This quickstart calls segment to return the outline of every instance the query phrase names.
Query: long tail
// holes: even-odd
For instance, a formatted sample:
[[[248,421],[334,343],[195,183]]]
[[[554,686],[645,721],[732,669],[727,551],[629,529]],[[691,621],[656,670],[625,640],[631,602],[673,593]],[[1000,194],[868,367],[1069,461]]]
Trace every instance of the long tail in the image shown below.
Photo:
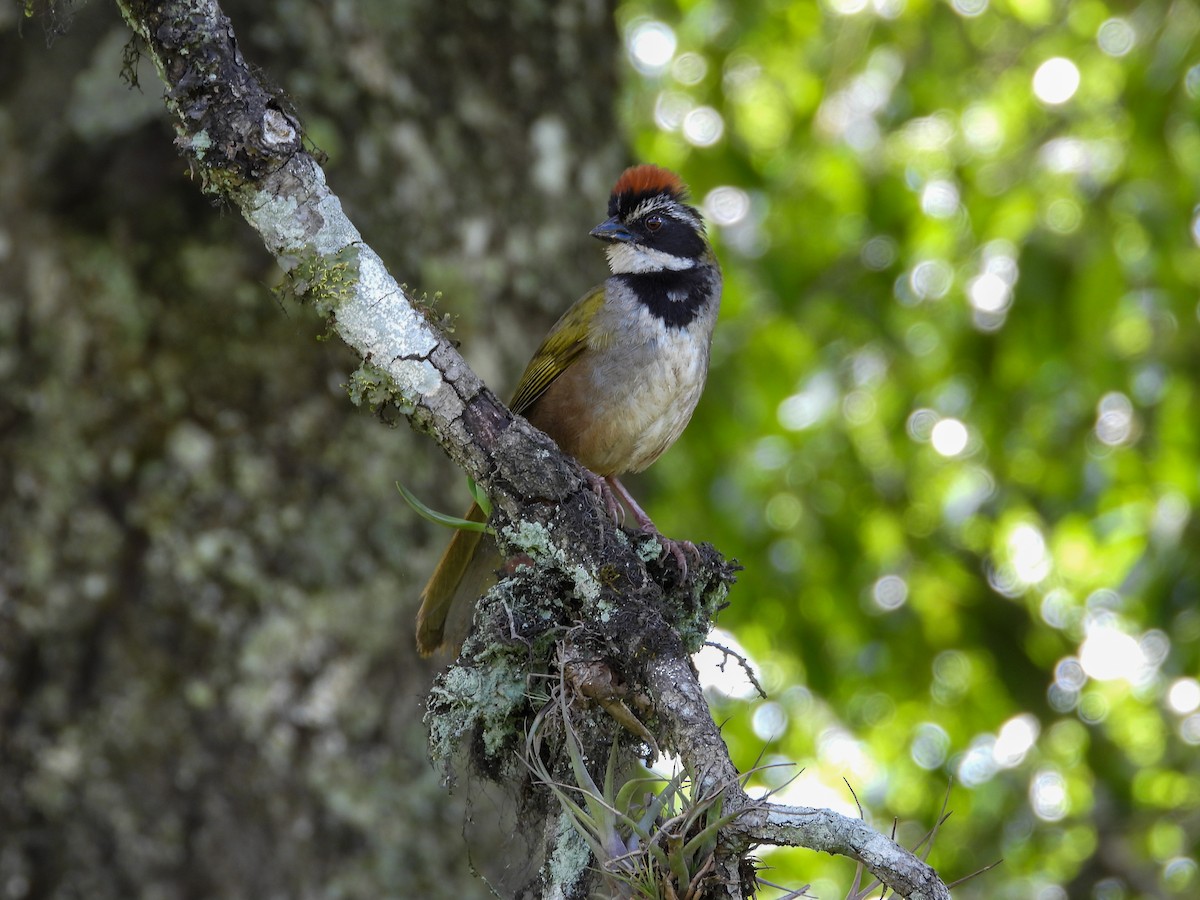
[[[423,656],[431,656],[444,642],[446,623],[465,573],[479,546],[483,533],[479,531],[459,529],[455,534],[421,594],[421,605],[416,622],[416,640],[418,652]],[[486,516],[477,504],[473,504],[463,518],[476,522],[486,522]]]

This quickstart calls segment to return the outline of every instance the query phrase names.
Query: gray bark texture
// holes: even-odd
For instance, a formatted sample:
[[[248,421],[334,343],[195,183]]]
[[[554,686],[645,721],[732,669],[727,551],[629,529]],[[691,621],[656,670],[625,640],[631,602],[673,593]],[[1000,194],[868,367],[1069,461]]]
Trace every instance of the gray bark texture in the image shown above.
[[[19,2],[0,3],[0,893],[7,897],[484,897],[490,893],[471,873],[461,835],[466,814],[479,832],[492,814],[470,802],[469,784],[448,797],[428,759],[422,706],[434,670],[411,650],[416,595],[447,537],[401,503],[392,484],[399,479],[441,509],[466,506],[461,476],[428,439],[380,423],[345,397],[358,360],[310,309],[270,298],[281,271],[235,210],[202,194],[165,118],[162,83],[144,55],[135,90],[120,78],[131,33],[112,3],[79,5],[69,29],[47,41],[48,18],[23,19]],[[472,365],[505,390],[544,329],[605,267],[587,231],[603,210],[610,180],[625,162],[612,117],[616,37],[605,4],[284,2],[228,4],[245,54],[302,118],[340,195],[366,238],[418,293],[442,291]],[[486,832],[473,856],[489,856]]]

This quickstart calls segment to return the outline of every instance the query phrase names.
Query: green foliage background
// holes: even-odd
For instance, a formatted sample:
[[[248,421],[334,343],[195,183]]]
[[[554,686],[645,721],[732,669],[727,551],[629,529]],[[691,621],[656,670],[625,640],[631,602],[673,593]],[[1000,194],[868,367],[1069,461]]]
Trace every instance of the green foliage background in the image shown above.
[[[952,815],[930,859],[950,879],[1004,857],[1001,868],[955,891],[956,896],[1043,900],[1200,896],[1200,827],[1200,590],[1197,421],[1200,140],[1200,9],[1188,2],[1131,5],[1043,0],[893,0],[742,4],[687,0],[677,3],[624,2],[619,14],[631,66],[623,108],[640,158],[679,168],[711,217],[727,277],[709,389],[685,438],[649,476],[659,491],[651,509],[665,531],[711,541],[747,566],[722,621],[760,666],[770,698],[748,705],[714,692],[733,756],[745,768],[760,755],[806,768],[783,795],[793,802],[854,808],[845,777],[877,825],[898,817],[910,845],[935,818],[950,780]],[[771,853],[772,879],[841,897],[847,866],[809,854]],[[762,778],[774,787],[795,772],[784,768]]]

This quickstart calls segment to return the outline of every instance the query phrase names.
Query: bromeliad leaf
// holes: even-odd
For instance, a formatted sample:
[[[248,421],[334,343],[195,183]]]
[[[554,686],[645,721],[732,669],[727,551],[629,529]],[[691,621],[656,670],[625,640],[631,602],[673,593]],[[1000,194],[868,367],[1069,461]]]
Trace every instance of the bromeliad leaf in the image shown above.
[[[492,511],[492,505],[490,499],[479,485],[473,479],[468,477],[468,487],[474,501],[484,513],[485,518],[490,518]]]
[[[494,532],[486,522],[477,522],[438,512],[429,508],[401,483],[396,482],[396,487],[406,502],[421,516],[437,524],[458,529],[483,532],[490,534]],[[484,500],[488,500],[471,481],[472,493],[476,495],[476,503],[482,495]],[[479,503],[486,515],[490,515],[490,504]]]

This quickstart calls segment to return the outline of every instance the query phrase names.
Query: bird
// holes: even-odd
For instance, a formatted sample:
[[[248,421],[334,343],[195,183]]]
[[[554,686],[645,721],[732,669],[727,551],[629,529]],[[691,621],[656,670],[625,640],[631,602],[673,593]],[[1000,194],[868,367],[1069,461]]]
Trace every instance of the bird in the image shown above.
[[[677,173],[644,163],[624,170],[611,191],[605,220],[589,232],[605,243],[610,276],[578,299],[556,322],[531,358],[512,396],[509,408],[549,436],[584,468],[590,485],[600,495],[609,514],[623,524],[619,496],[644,532],[654,536],[674,556],[686,580],[686,550],[696,552],[693,544],[664,538],[618,477],[646,469],[678,439],[691,418],[705,386],[722,289],[722,274],[699,211],[690,203],[688,189]],[[459,619],[473,605],[501,561],[494,539],[481,531],[458,530],[422,592],[415,632],[419,654],[429,656],[445,643],[448,618],[457,607]],[[487,518],[475,503],[464,518],[477,523]]]

